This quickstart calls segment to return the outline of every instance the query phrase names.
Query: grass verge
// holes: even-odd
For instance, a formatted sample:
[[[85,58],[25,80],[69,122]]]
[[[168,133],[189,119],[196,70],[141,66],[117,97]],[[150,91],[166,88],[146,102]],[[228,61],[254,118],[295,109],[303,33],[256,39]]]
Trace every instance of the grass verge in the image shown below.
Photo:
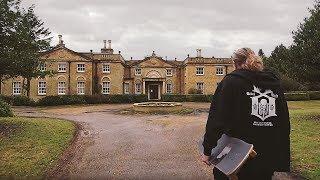
[[[4,133],[0,133],[0,177],[23,178],[43,178],[47,170],[56,165],[60,156],[72,140],[76,130],[76,127],[74,123],[69,121],[56,119],[42,118],[11,117],[13,118],[0,118],[0,129]]]
[[[290,115],[292,132],[291,133],[291,141],[292,163],[293,171],[297,172],[306,178],[311,179],[320,179],[320,101],[298,101],[296,102],[289,102]]]

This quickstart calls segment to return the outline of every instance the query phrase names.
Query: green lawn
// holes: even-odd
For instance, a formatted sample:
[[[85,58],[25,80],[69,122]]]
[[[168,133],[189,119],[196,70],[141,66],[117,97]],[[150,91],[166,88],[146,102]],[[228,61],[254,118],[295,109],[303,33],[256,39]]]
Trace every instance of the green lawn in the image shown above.
[[[34,177],[43,178],[46,171],[49,168],[54,166],[59,158],[74,136],[76,128],[75,124],[69,121],[55,119],[41,118],[34,118],[15,117],[11,118],[0,118],[0,178],[4,176],[16,178],[36,178]]]
[[[292,162],[293,170],[297,172],[301,173],[301,175],[309,179],[320,179],[320,101],[300,101],[298,102],[288,102],[290,112],[291,124],[292,131],[291,134],[291,140]]]

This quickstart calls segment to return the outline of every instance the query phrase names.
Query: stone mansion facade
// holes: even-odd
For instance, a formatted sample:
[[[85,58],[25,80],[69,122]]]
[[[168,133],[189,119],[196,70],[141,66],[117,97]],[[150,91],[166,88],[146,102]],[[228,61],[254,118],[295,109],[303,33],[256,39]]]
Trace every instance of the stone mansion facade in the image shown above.
[[[197,51],[197,56],[193,57],[188,55],[186,59],[182,61],[176,60],[166,60],[158,56],[153,51],[152,55],[140,60],[126,60],[122,57],[121,52],[115,53],[111,46],[111,41],[104,40],[104,46],[99,53],[93,52],[76,52],[66,47],[60,34],[58,45],[41,55],[42,62],[39,66],[40,70],[55,70],[54,75],[43,78],[32,79],[31,86],[30,97],[34,99],[39,99],[44,96],[61,95],[71,95],[76,94],[80,95],[105,94],[147,94],[150,100],[159,100],[162,94],[189,94],[193,90],[197,90],[204,94],[213,94],[218,84],[226,74],[232,72],[234,68],[232,60],[228,58],[202,57],[200,48]],[[6,95],[22,95],[26,93],[22,87],[24,80],[20,77],[7,80],[1,85],[1,94]]]

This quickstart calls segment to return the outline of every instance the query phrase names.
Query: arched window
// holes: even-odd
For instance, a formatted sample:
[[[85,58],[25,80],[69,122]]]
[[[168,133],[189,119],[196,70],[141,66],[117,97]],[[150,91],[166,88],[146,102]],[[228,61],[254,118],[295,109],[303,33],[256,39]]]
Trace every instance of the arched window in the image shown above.
[[[110,94],[110,85],[111,87],[110,79],[106,77],[102,79],[102,94]]]
[[[139,81],[136,81],[135,86],[135,93],[137,94],[141,94],[142,90],[142,85],[141,81],[137,80]]]
[[[167,81],[166,86],[166,93],[171,94],[173,91],[173,85],[171,81]]]
[[[85,93],[85,79],[83,77],[79,77],[78,79],[77,77],[77,94],[80,95],[84,95]]]

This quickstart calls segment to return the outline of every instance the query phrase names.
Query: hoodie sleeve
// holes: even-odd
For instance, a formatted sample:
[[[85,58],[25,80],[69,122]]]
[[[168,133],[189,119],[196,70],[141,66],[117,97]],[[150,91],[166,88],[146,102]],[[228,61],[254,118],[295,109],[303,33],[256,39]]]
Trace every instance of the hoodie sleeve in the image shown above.
[[[232,107],[234,103],[232,102],[233,100],[233,92],[232,83],[228,77],[228,75],[218,86],[215,92],[212,103],[211,104],[209,113],[206,126],[206,131],[204,137],[203,145],[204,149],[204,154],[210,157],[212,148],[214,148],[217,144],[218,139],[220,138],[223,133],[227,132],[230,128],[230,122],[232,118]]]
[[[290,124],[288,108],[286,100],[285,101],[283,90],[280,94],[279,99],[281,104],[280,117],[279,116],[280,124],[280,137],[281,145],[279,148],[279,161],[277,171],[282,172],[290,172]]]

